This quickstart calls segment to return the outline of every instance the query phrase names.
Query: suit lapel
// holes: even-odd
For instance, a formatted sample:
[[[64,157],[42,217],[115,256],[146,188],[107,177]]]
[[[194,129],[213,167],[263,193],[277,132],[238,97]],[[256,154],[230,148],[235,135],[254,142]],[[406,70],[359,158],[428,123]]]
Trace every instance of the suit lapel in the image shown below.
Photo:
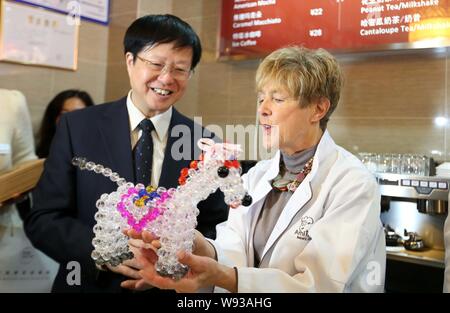
[[[116,102],[109,104],[103,115],[98,122],[98,127],[104,147],[107,152],[108,159],[111,169],[129,182],[134,182],[134,175],[130,133],[129,118],[128,111],[126,105],[126,97]]]
[[[178,185],[178,179],[181,169],[189,164],[190,160],[174,160],[171,152],[173,144],[180,138],[178,137],[172,136],[172,130],[174,126],[182,124],[188,126],[192,133],[192,129],[187,125],[182,116],[174,107],[173,109],[171,120],[169,125],[167,142],[164,154],[164,158],[160,177],[159,182],[159,186],[163,186],[167,188],[176,188]],[[192,142],[191,138],[189,142]]]

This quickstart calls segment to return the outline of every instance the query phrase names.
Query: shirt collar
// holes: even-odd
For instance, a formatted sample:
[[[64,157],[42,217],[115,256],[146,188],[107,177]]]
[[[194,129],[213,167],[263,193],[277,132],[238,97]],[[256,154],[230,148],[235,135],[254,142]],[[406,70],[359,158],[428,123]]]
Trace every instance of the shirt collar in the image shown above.
[[[162,113],[154,116],[150,118],[155,128],[157,134],[160,140],[163,140],[167,134],[170,122],[172,115],[172,105],[169,109]],[[126,103],[129,116],[130,126],[130,133],[134,130],[142,120],[146,118],[144,114],[136,107],[132,101],[131,97],[132,89],[128,94]]]

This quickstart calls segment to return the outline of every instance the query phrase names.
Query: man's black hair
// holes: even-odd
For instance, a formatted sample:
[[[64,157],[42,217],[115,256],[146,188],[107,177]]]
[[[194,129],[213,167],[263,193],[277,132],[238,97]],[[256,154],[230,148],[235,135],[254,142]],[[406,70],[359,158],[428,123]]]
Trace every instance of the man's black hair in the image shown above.
[[[202,50],[200,40],[198,36],[189,24],[174,15],[167,14],[163,15],[146,15],[134,21],[127,30],[124,39],[124,53],[129,52],[133,54],[133,61],[135,61],[137,54],[143,50],[156,44],[167,43],[174,43],[175,48],[191,47],[193,52],[191,68],[193,70],[200,60]]]

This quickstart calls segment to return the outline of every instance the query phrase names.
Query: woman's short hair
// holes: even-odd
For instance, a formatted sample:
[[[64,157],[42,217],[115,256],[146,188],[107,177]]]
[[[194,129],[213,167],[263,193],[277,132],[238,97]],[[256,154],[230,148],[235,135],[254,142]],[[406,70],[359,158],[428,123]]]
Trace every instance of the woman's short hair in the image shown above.
[[[342,72],[336,59],[324,49],[319,49],[315,50],[296,46],[291,46],[276,50],[266,57],[259,66],[256,75],[256,87],[258,91],[269,81],[274,82],[285,89],[293,97],[298,100],[301,107],[305,107],[323,98],[327,98],[330,102],[330,107],[327,113],[320,122],[320,127],[325,130],[329,118],[337,106],[339,101],[343,78]]]

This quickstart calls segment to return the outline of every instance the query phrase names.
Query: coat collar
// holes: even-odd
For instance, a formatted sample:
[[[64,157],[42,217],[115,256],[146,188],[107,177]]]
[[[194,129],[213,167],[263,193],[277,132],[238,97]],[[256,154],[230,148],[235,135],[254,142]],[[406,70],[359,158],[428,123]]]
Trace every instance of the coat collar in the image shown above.
[[[316,175],[320,166],[324,163],[331,153],[336,150],[336,145],[334,141],[331,137],[327,129],[324,133],[321,139],[319,142],[314,159],[313,165],[310,174],[305,178],[310,178],[307,180],[312,181]]]
[[[173,128],[178,125],[184,125],[188,127],[191,132],[193,132],[193,130],[188,123],[189,120],[181,114],[174,108],[173,109],[172,114],[168,130],[168,137],[164,155],[164,159],[160,178],[159,182],[159,186],[163,186],[167,188],[176,188],[178,184],[178,179],[180,171],[183,167],[189,164],[189,160],[183,162],[180,160],[175,160],[172,155],[172,147],[176,141],[181,138],[176,136],[172,132]]]
[[[269,162],[268,167],[265,171],[265,173],[262,177],[257,183],[253,190],[252,196],[253,198],[253,202],[256,203],[265,197],[272,188],[271,181],[278,175],[279,171],[279,164],[281,155],[279,149],[274,156]]]

